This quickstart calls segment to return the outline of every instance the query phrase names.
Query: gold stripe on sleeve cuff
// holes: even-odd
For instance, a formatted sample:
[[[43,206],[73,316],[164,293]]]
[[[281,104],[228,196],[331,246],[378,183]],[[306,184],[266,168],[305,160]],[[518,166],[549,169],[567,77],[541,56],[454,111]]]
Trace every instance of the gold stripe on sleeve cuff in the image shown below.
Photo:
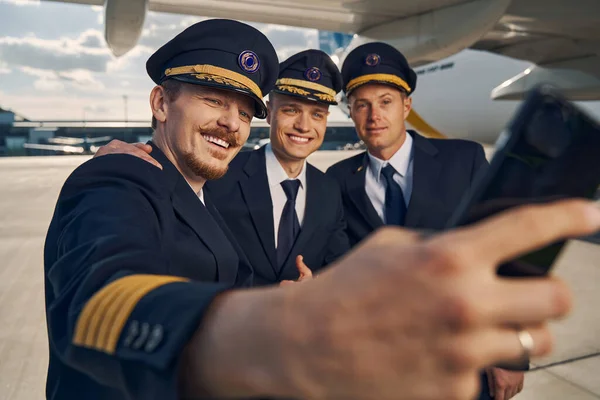
[[[169,283],[187,281],[187,279],[173,276],[149,275],[130,275],[112,282],[100,290],[86,303],[77,320],[73,339],[73,343],[78,346],[90,348],[111,354],[115,352],[121,333],[130,315],[139,301],[152,290]]]

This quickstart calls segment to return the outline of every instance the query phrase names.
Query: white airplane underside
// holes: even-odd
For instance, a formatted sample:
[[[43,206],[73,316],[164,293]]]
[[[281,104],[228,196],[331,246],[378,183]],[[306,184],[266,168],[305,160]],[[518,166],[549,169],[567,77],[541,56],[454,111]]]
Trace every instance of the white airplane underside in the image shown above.
[[[573,100],[600,100],[600,48],[597,41],[600,36],[600,24],[597,17],[600,5],[596,0],[557,1],[537,0],[432,0],[406,1],[374,0],[107,0],[46,0],[105,6],[105,37],[108,45],[116,56],[122,55],[135,46],[141,34],[146,12],[150,11],[235,19],[246,21],[278,24],[354,34],[351,44],[338,54],[339,63],[352,48],[369,41],[383,41],[400,48],[414,67],[426,64],[448,57],[466,48],[481,50],[535,63],[535,66],[498,85],[491,93],[492,98],[516,100],[537,83],[550,81],[561,88]]]

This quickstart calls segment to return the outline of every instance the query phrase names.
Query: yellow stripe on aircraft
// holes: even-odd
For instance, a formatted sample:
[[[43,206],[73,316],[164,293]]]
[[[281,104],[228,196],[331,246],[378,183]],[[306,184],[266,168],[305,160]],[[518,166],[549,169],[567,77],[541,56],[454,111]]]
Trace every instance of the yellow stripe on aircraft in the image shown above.
[[[430,138],[447,139],[447,136],[443,134],[429,124],[413,109],[409,114],[406,120],[414,129],[424,136]]]

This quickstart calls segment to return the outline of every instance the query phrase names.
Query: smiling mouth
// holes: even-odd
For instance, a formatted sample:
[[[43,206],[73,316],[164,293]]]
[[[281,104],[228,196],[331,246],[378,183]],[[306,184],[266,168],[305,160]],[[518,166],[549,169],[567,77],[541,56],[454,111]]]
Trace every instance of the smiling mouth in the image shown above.
[[[368,133],[369,132],[373,132],[375,133],[380,132],[386,129],[385,127],[374,127],[372,128],[367,128]]]
[[[204,139],[208,142],[216,145],[222,148],[227,149],[230,147],[230,144],[224,140],[218,138],[210,135],[202,135]]]
[[[294,135],[289,134],[291,135],[287,135],[289,139],[293,142],[297,144],[305,144],[313,140],[314,139],[306,137]]]

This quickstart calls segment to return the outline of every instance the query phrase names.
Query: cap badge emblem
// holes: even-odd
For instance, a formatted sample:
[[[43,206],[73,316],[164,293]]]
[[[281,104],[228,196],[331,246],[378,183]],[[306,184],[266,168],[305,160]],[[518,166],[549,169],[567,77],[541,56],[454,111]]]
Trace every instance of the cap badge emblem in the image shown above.
[[[308,68],[305,72],[305,77],[310,81],[315,82],[320,80],[322,76],[322,74],[318,67],[312,67]]]
[[[380,62],[380,56],[377,54],[372,53],[372,54],[367,55],[366,59],[365,60],[365,64],[369,66],[375,66],[379,64]]]
[[[257,55],[253,52],[249,50],[246,50],[239,54],[238,61],[239,66],[246,72],[249,73],[253,73],[257,72],[260,66],[260,61]]]

